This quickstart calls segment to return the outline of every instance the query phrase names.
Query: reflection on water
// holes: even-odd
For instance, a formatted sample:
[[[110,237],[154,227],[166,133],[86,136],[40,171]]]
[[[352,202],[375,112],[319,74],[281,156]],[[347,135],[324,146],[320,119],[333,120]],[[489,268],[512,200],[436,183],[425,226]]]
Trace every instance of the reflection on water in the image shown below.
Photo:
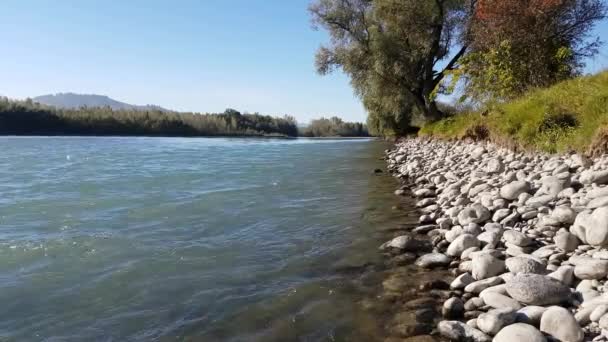
[[[361,140],[308,140],[129,138],[0,138],[3,149],[0,161],[0,298],[5,308],[0,315],[0,336],[9,340],[102,340],[307,341],[371,341],[384,339],[385,320],[395,309],[379,298],[386,275],[385,260],[376,247],[416,218],[413,212],[391,209],[397,205],[408,209],[408,202],[391,194],[398,183],[386,173],[375,175],[372,170],[385,167],[381,157],[387,143]]]

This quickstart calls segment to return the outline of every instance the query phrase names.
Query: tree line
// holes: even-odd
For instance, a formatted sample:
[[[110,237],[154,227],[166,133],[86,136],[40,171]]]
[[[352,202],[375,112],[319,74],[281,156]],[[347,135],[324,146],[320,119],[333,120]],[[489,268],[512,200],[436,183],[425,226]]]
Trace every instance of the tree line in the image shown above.
[[[415,120],[434,121],[447,115],[438,102],[439,95],[459,95],[458,101],[479,107],[516,98],[535,88],[545,87],[581,74],[585,58],[597,54],[600,41],[591,35],[594,24],[606,17],[607,6],[604,0],[316,0],[309,6],[315,27],[327,30],[331,40],[316,52],[316,67],[319,74],[327,74],[339,69],[349,76],[352,87],[368,112],[368,127],[373,135],[400,135],[406,133]]]
[[[83,107],[76,109],[63,109],[47,106],[34,102],[30,99],[23,101],[10,100],[5,97],[0,97],[0,135],[87,135],[110,136],[183,136],[187,137],[206,136],[272,136],[295,137],[300,134],[296,120],[293,116],[273,117],[268,115],[241,113],[233,109],[227,109],[224,113],[211,114],[170,112],[158,110],[114,110],[109,107]],[[368,134],[361,124],[345,123],[336,118],[332,118],[330,128],[324,129],[305,130],[305,136],[358,136]]]
[[[300,136],[309,137],[365,137],[369,136],[368,130],[366,125],[358,122],[345,122],[341,119],[337,117],[325,118],[323,117],[319,119],[312,120],[309,125],[303,128],[300,132]]]
[[[19,135],[115,135],[172,136],[297,136],[298,132],[296,120],[292,117],[287,115],[280,118],[257,114],[242,114],[236,110],[228,109],[223,113],[215,114],[181,113],[156,110],[114,110],[109,107],[84,107],[77,109],[62,109],[41,105],[30,100],[22,101],[15,101],[4,98],[0,98],[0,134]]]

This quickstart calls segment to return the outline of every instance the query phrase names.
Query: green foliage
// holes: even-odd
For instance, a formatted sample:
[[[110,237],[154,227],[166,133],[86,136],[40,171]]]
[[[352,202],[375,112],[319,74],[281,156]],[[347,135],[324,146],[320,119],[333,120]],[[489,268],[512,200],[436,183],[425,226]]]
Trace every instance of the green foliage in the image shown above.
[[[316,64],[318,72],[324,75],[339,68],[349,76],[355,92],[362,100],[369,115],[368,126],[373,135],[401,135],[408,131],[411,121],[417,115],[427,118],[438,118],[443,113],[437,108],[436,94],[442,92],[438,85],[448,71],[454,67],[457,60],[464,54],[466,47],[462,43],[466,34],[465,23],[470,16],[473,2],[464,0],[446,0],[430,1],[408,0],[315,0],[310,8],[315,24],[327,30],[331,38],[330,44],[320,48],[316,56]]]
[[[589,35],[595,23],[606,16],[606,4],[601,0],[572,0],[568,1],[554,0],[532,1],[508,0],[478,0],[476,14],[471,24],[472,35],[469,52],[461,61],[461,69],[465,82],[465,96],[479,103],[509,100],[521,96],[531,89],[546,87],[578,75],[583,64],[582,60],[597,53],[598,41],[590,39]]]
[[[593,76],[581,77],[562,82],[549,88],[536,90],[518,99],[498,105],[485,116],[473,112],[458,115],[424,126],[419,133],[424,136],[434,136],[442,138],[461,138],[469,136],[478,127],[484,127],[492,140],[525,148],[537,149],[549,152],[564,152],[572,150],[583,152],[589,149],[594,137],[608,126],[608,71]]]
[[[510,0],[439,0],[433,1],[403,0],[314,0],[310,8],[314,23],[328,31],[331,39],[329,44],[320,48],[316,56],[316,64],[318,72],[325,75],[339,68],[349,76],[355,92],[361,99],[369,115],[367,122],[371,133],[377,135],[404,135],[416,120],[433,121],[444,115],[437,102],[439,95],[454,93],[459,85],[464,85],[462,101],[487,104],[498,103],[519,97],[532,89],[546,87],[578,75],[584,58],[596,54],[599,41],[589,36],[594,24],[606,16],[606,5],[603,0],[552,0],[532,1]]]
[[[473,52],[464,57],[461,63],[462,67],[460,72],[466,76],[467,84],[466,96],[484,103],[495,98],[507,99],[517,94],[518,79],[517,75],[521,70],[512,57],[512,47],[510,41],[502,41],[498,47],[493,47],[484,52]]]
[[[293,117],[287,116],[280,118],[256,114],[242,114],[237,111],[229,109],[223,114],[208,114],[165,112],[156,110],[139,111],[135,110],[113,110],[108,107],[86,107],[75,110],[66,110],[47,107],[33,102],[29,99],[25,101],[10,101],[5,98],[0,98],[0,134],[23,135],[135,135],[158,136],[264,136],[268,135],[285,136],[297,136],[297,124]]]
[[[507,100],[520,96],[533,87],[546,86],[570,78],[576,74],[573,64],[575,60],[569,47],[559,47],[551,58],[545,58],[544,62],[548,67],[543,70],[535,69],[528,60],[514,49],[510,41],[504,40],[497,46],[482,52],[471,52],[462,59],[459,75],[463,75],[466,80],[466,98],[482,103]]]
[[[364,137],[369,136],[367,128],[363,123],[357,123],[345,122],[336,116],[329,119],[322,118],[311,121],[310,125],[304,128],[300,133],[301,136],[310,137]]]

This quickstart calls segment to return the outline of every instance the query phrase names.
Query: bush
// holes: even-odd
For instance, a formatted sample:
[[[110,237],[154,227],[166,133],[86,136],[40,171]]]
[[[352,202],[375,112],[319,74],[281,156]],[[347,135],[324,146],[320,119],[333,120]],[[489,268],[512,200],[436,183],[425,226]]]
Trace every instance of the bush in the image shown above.
[[[458,115],[424,126],[421,131],[420,135],[444,138],[464,138],[474,132],[473,136],[479,136],[480,128],[487,130],[487,139],[512,146],[527,149],[538,149],[549,152],[564,152],[573,150],[583,152],[600,153],[606,145],[603,141],[608,135],[599,133],[608,131],[608,71],[593,76],[581,77],[560,83],[550,88],[536,90],[516,100],[494,106],[485,116],[476,111]]]

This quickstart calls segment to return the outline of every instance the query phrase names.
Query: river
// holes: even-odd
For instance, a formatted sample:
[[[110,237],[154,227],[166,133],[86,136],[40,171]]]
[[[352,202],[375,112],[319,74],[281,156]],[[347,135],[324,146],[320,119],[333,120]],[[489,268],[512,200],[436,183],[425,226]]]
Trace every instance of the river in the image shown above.
[[[378,293],[385,265],[377,247],[400,225],[411,219],[412,212],[393,208],[407,204],[392,194],[398,183],[388,173],[374,174],[373,169],[384,168],[383,152],[390,144],[374,140],[310,139],[157,138],[81,137],[1,137],[0,172],[0,331],[0,339],[11,341],[150,341],[366,341],[381,340],[382,318],[364,305]]]

